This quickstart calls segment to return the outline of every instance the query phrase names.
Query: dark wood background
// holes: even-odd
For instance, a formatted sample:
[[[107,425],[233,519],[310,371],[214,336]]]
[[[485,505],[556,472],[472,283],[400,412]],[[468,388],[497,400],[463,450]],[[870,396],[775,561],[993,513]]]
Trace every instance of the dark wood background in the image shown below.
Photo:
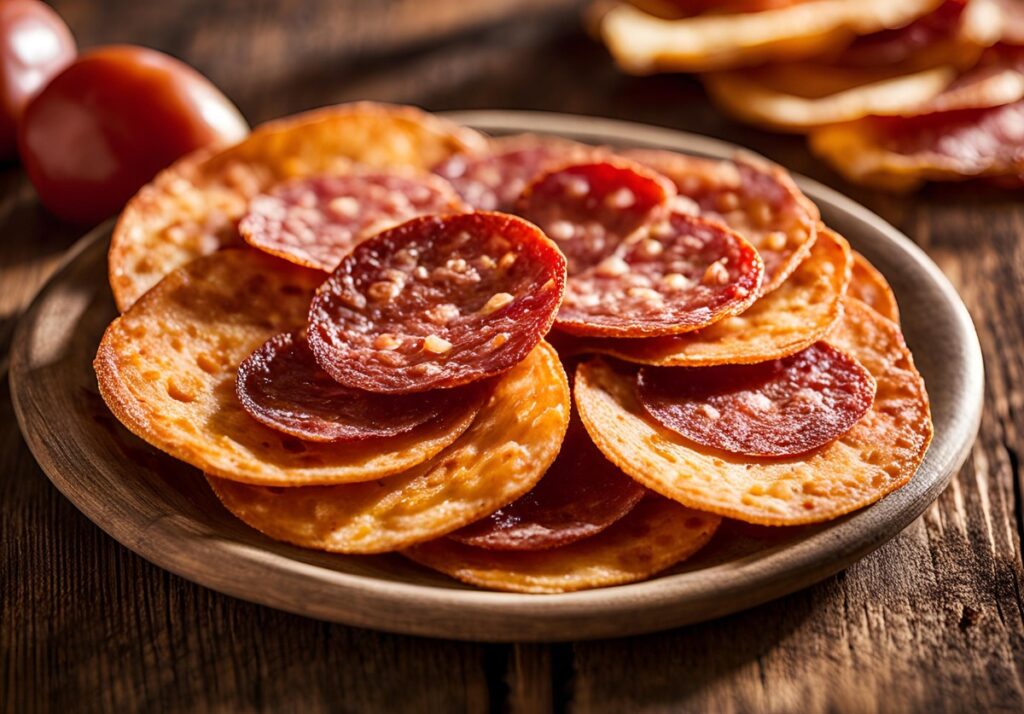
[[[323,104],[363,98],[418,104],[432,110],[475,108],[538,109],[615,117],[690,130],[738,142],[852,195],[918,241],[957,285],[976,321],[987,360],[987,402],[981,435],[966,466],[934,506],[900,536],[838,577],[782,600],[712,623],[633,639],[553,645],[492,645],[437,641],[383,634],[304,619],[216,594],[153,567],[107,537],[62,498],[36,466],[16,428],[5,379],[0,389],[0,711],[98,710],[113,711],[601,711],[933,711],[1024,710],[1024,606],[1021,556],[1022,508],[1020,455],[1024,445],[1024,207],[1020,195],[969,186],[933,187],[913,197],[894,197],[849,186],[808,154],[801,138],[772,136],[725,119],[711,108],[694,80],[677,76],[631,78],[621,75],[581,28],[580,3],[573,0],[241,0],[57,1],[82,47],[114,42],[140,43],[171,52],[199,68],[232,97],[252,123]],[[17,164],[0,167],[0,367],[17,314],[81,231],[59,223],[41,209]]]

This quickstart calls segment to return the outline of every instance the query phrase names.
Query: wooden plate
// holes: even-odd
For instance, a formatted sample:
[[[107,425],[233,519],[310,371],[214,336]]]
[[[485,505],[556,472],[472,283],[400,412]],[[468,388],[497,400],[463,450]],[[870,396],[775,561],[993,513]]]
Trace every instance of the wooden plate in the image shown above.
[[[803,178],[800,186],[820,205],[824,218],[884,272],[897,292],[907,338],[931,395],[936,436],[920,469],[908,486],[866,509],[826,525],[772,530],[728,523],[698,557],[648,582],[562,595],[521,595],[476,590],[414,565],[397,556],[340,556],[305,550],[270,540],[233,518],[220,506],[197,471],[151,448],[119,426],[99,397],[91,364],[102,331],[116,313],[105,278],[109,224],[84,237],[30,306],[17,330],[10,369],[11,391],[20,427],[35,457],[55,485],[85,514],[118,541],[163,568],[223,593],[312,617],[399,632],[441,637],[497,641],[579,639],[643,633],[712,618],[776,598],[832,575],[894,536],[924,511],[963,463],[978,430],[983,386],[982,356],[970,317],[951,285],[920,249],[877,216],[835,192]],[[660,147],[713,156],[729,156],[736,147],[700,137],[634,124],[562,115],[472,111],[453,118],[492,133],[529,131],[562,135],[584,141],[626,146]]]

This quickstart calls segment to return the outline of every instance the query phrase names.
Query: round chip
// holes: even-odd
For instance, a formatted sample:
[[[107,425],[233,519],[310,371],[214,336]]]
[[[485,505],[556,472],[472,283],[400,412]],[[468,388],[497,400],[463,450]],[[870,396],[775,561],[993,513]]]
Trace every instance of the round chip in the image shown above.
[[[850,251],[845,239],[823,227],[808,257],[780,288],[759,299],[742,314],[729,317],[699,331],[668,337],[624,339],[612,338],[573,338],[561,336],[556,343],[563,354],[597,353],[610,355],[631,362],[660,366],[699,367],[723,364],[745,364],[780,358],[799,351],[823,338],[841,316],[843,296],[850,278]]]
[[[603,16],[600,28],[602,37],[616,61],[625,71],[636,74],[648,74],[660,71],[700,72],[748,66],[815,56],[849,43],[851,37],[903,26],[938,6],[942,0],[812,0],[754,12],[727,14],[710,13],[683,19],[664,19],[656,17],[626,3],[616,5]]]
[[[747,456],[779,458],[804,454],[831,442],[846,432],[863,417],[873,402],[876,387],[874,379],[857,361],[822,341],[793,355],[763,363],[696,368],[644,367],[637,374],[637,395],[647,414],[665,427],[699,445]]]
[[[475,385],[466,387],[454,394],[430,392],[407,395],[382,395],[347,388],[331,379],[316,362],[303,334],[293,332],[275,335],[249,356],[239,367],[236,378],[236,391],[243,408],[258,421],[276,430],[307,441],[322,442],[337,442],[389,437],[409,431],[429,421],[464,410],[463,404],[479,402],[479,397],[473,393]]]
[[[546,170],[554,166],[583,160],[597,152],[595,148],[567,140],[526,134],[491,139],[487,153],[457,154],[434,168],[435,173],[448,180],[465,202],[476,210],[512,212],[520,195],[529,182]]]
[[[94,361],[100,392],[113,413],[130,431],[159,449],[202,470],[232,480],[276,486],[364,481],[403,471],[425,461],[455,440],[471,423],[485,396],[462,401],[461,407],[399,436],[338,445],[305,442],[260,424],[245,411],[235,391],[237,366],[273,335],[301,328],[315,288],[324,275],[248,249],[228,249],[196,260],[170,274],[107,328]]]
[[[1024,100],[992,108],[943,112],[912,117],[871,117],[815,131],[809,137],[812,151],[827,161],[849,181],[890,190],[913,190],[926,181],[961,180],[979,177],[1009,175],[1024,172],[1024,132],[1019,131],[1024,122]]]
[[[738,234],[719,223],[674,211],[589,270],[570,277],[556,323],[559,329],[576,335],[628,337],[675,335],[700,329],[745,310],[756,300],[763,273],[763,264],[756,250]]]
[[[709,541],[721,522],[717,516],[693,510],[651,494],[623,518],[599,534],[561,547],[540,551],[498,551],[475,547],[444,538],[412,547],[402,553],[414,561],[464,582],[491,589],[527,593],[558,593],[623,584],[642,580],[690,557]]]
[[[539,226],[559,247],[566,257],[568,276],[577,275],[595,266],[614,253],[621,244],[647,223],[666,214],[669,200],[676,194],[674,186],[662,176],[637,164],[616,159],[609,159],[604,161],[569,165],[542,174],[526,187],[517,205],[518,213]]]
[[[226,148],[208,149],[186,156],[161,173],[128,202],[114,230],[109,255],[109,280],[118,307],[122,312],[166,274],[197,257],[240,242],[236,224],[246,212],[251,198],[288,179],[328,174],[341,174],[370,167],[426,171],[453,154],[484,151],[487,140],[476,132],[414,108],[359,102],[320,109],[264,124],[239,143]]]
[[[848,290],[848,295],[861,301],[886,318],[899,324],[900,320],[898,305],[892,289],[882,274],[861,253],[853,252],[852,274]]]
[[[384,393],[405,393],[458,386],[504,372],[523,359],[550,328],[564,291],[565,261],[558,249],[532,224],[504,213],[480,213],[419,217],[380,234],[358,246],[318,290],[310,308],[308,342],[321,367],[337,381],[349,387]]]
[[[651,489],[688,506],[748,522],[769,525],[793,525],[826,521],[868,505],[908,482],[919,465],[933,434],[927,394],[897,325],[850,298],[843,321],[829,337],[829,343],[857,359],[877,381],[877,394],[870,410],[850,430],[831,443],[806,455],[778,461],[728,454],[700,446],[661,426],[647,415],[637,397],[633,372],[618,370],[599,358],[577,367],[575,393],[580,415],[596,445],[628,474]]]
[[[248,212],[239,223],[239,230],[245,240],[254,247],[298,264],[330,272],[362,240],[414,217],[434,213],[449,213],[461,210],[462,203],[449,184],[432,175],[406,176],[395,173],[357,173],[345,175],[323,176],[295,179],[276,186],[251,200]]]
[[[483,519],[452,533],[449,537],[467,545],[496,550],[540,550],[562,546],[597,534],[628,514],[640,501],[647,491],[606,459],[594,445],[579,419],[573,419],[558,457],[538,484],[527,494]]]
[[[783,168],[752,155],[742,154],[734,161],[711,160],[662,150],[634,150],[625,153],[632,158],[651,167],[671,179],[676,185],[681,196],[691,199],[690,211],[720,220],[744,237],[757,249],[764,263],[764,277],[760,292],[764,294],[778,288],[807,255],[816,238],[819,215],[817,207],[805,197]]]
[[[558,453],[569,421],[569,386],[554,349],[542,342],[519,364],[500,378],[473,424],[455,443],[426,463],[381,480],[367,483],[278,489],[240,484],[208,476],[211,486],[227,509],[247,524],[273,538],[309,548],[344,553],[377,553],[399,549],[444,535],[478,519],[519,498],[535,486]]]

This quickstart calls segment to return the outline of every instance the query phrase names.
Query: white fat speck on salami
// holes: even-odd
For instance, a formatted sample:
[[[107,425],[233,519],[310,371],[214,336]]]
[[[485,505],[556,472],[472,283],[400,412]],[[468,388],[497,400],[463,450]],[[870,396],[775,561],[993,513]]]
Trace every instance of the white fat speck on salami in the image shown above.
[[[319,365],[336,381],[353,388],[382,393],[407,393],[459,386],[505,372],[521,361],[549,330],[563,295],[566,263],[556,246],[532,224],[510,215],[480,212],[416,218],[367,240],[346,257],[315,294],[310,310],[307,340]]]
[[[376,172],[359,174],[320,176],[297,179],[280,184],[250,200],[248,212],[239,223],[239,231],[250,245],[294,263],[327,271],[333,270],[344,256],[363,240],[381,231],[419,215],[462,211],[463,204],[451,186],[436,176]]]

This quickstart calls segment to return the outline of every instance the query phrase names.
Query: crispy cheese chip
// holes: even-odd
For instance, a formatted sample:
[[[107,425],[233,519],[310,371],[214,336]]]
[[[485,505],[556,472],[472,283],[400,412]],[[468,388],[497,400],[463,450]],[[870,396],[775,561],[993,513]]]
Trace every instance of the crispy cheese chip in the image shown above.
[[[595,353],[611,355],[630,362],[661,366],[704,366],[761,362],[786,356],[802,350],[825,336],[841,315],[842,299],[849,281],[851,253],[845,240],[823,226],[808,257],[780,287],[757,301],[744,313],[728,318],[697,332],[669,337],[631,339],[581,338],[562,338],[558,346],[567,353]]]
[[[559,593],[639,581],[690,557],[709,541],[720,523],[718,516],[693,510],[655,495],[647,497],[623,518],[599,534],[564,546],[541,551],[498,551],[469,546],[447,538],[421,544],[403,552],[409,558],[425,566],[467,583],[492,589],[528,593]]]
[[[953,67],[944,66],[903,74],[886,69],[841,68],[804,63],[708,74],[702,79],[715,103],[726,112],[741,120],[774,130],[802,132],[829,124],[854,120],[869,115],[899,115],[936,96],[956,78],[956,72]]]
[[[848,300],[844,319],[828,342],[856,358],[877,380],[877,394],[870,411],[843,436],[806,456],[780,460],[736,456],[697,445],[655,423],[645,413],[637,397],[635,373],[616,368],[599,358],[577,367],[575,392],[580,415],[593,439],[606,456],[647,487],[687,506],[748,522],[769,525],[793,525],[826,521],[868,505],[908,482],[918,466],[933,435],[927,393],[898,327],[855,300]]]
[[[449,533],[494,511],[531,490],[558,454],[569,420],[569,387],[555,350],[542,341],[525,360],[499,379],[490,397],[469,429],[451,446],[427,462],[389,478],[367,483],[278,489],[236,483],[208,476],[211,486],[227,509],[252,527],[273,538],[309,548],[343,553],[377,553],[399,549]]]
[[[486,145],[485,139],[475,132],[409,107],[400,107],[361,102],[318,110],[261,125],[241,142],[219,151],[205,151],[185,157],[160,174],[127,204],[114,231],[109,256],[109,279],[118,307],[123,311],[169,272],[199,256],[213,252],[223,246],[241,243],[235,224],[247,211],[250,198],[285,180],[316,175],[347,173],[355,163],[378,168],[405,168],[411,172],[426,171],[452,154],[480,152]]]
[[[900,321],[898,305],[894,294],[890,286],[880,271],[859,253],[853,251],[853,258],[851,278],[847,293],[851,297],[856,298],[883,316],[898,324]]]
[[[724,15],[712,14],[676,20],[660,19],[628,4],[621,4],[606,12],[601,21],[600,32],[616,61],[625,71],[636,74],[648,74],[660,71],[704,71],[726,69],[773,61],[782,61],[813,56],[848,43],[856,36],[904,25],[938,6],[942,0],[816,0],[771,10]]]
[[[303,327],[311,296],[324,275],[248,249],[229,249],[196,260],[170,274],[109,326],[100,344],[94,364],[101,394],[114,414],[130,431],[159,449],[205,471],[227,479],[278,486],[366,481],[403,471],[425,461],[453,442],[470,425],[486,394],[466,400],[463,407],[399,435],[349,444],[328,444],[303,441],[265,426],[246,413],[235,392],[236,368],[274,334]]]
[[[926,181],[951,181],[990,176],[1013,175],[1024,171],[1024,133],[1019,129],[1024,123],[1024,99],[1015,103],[984,109],[950,111],[911,117],[868,117],[857,121],[824,128],[810,134],[810,145],[813,152],[828,162],[847,179],[853,182],[894,191],[911,191]]]

